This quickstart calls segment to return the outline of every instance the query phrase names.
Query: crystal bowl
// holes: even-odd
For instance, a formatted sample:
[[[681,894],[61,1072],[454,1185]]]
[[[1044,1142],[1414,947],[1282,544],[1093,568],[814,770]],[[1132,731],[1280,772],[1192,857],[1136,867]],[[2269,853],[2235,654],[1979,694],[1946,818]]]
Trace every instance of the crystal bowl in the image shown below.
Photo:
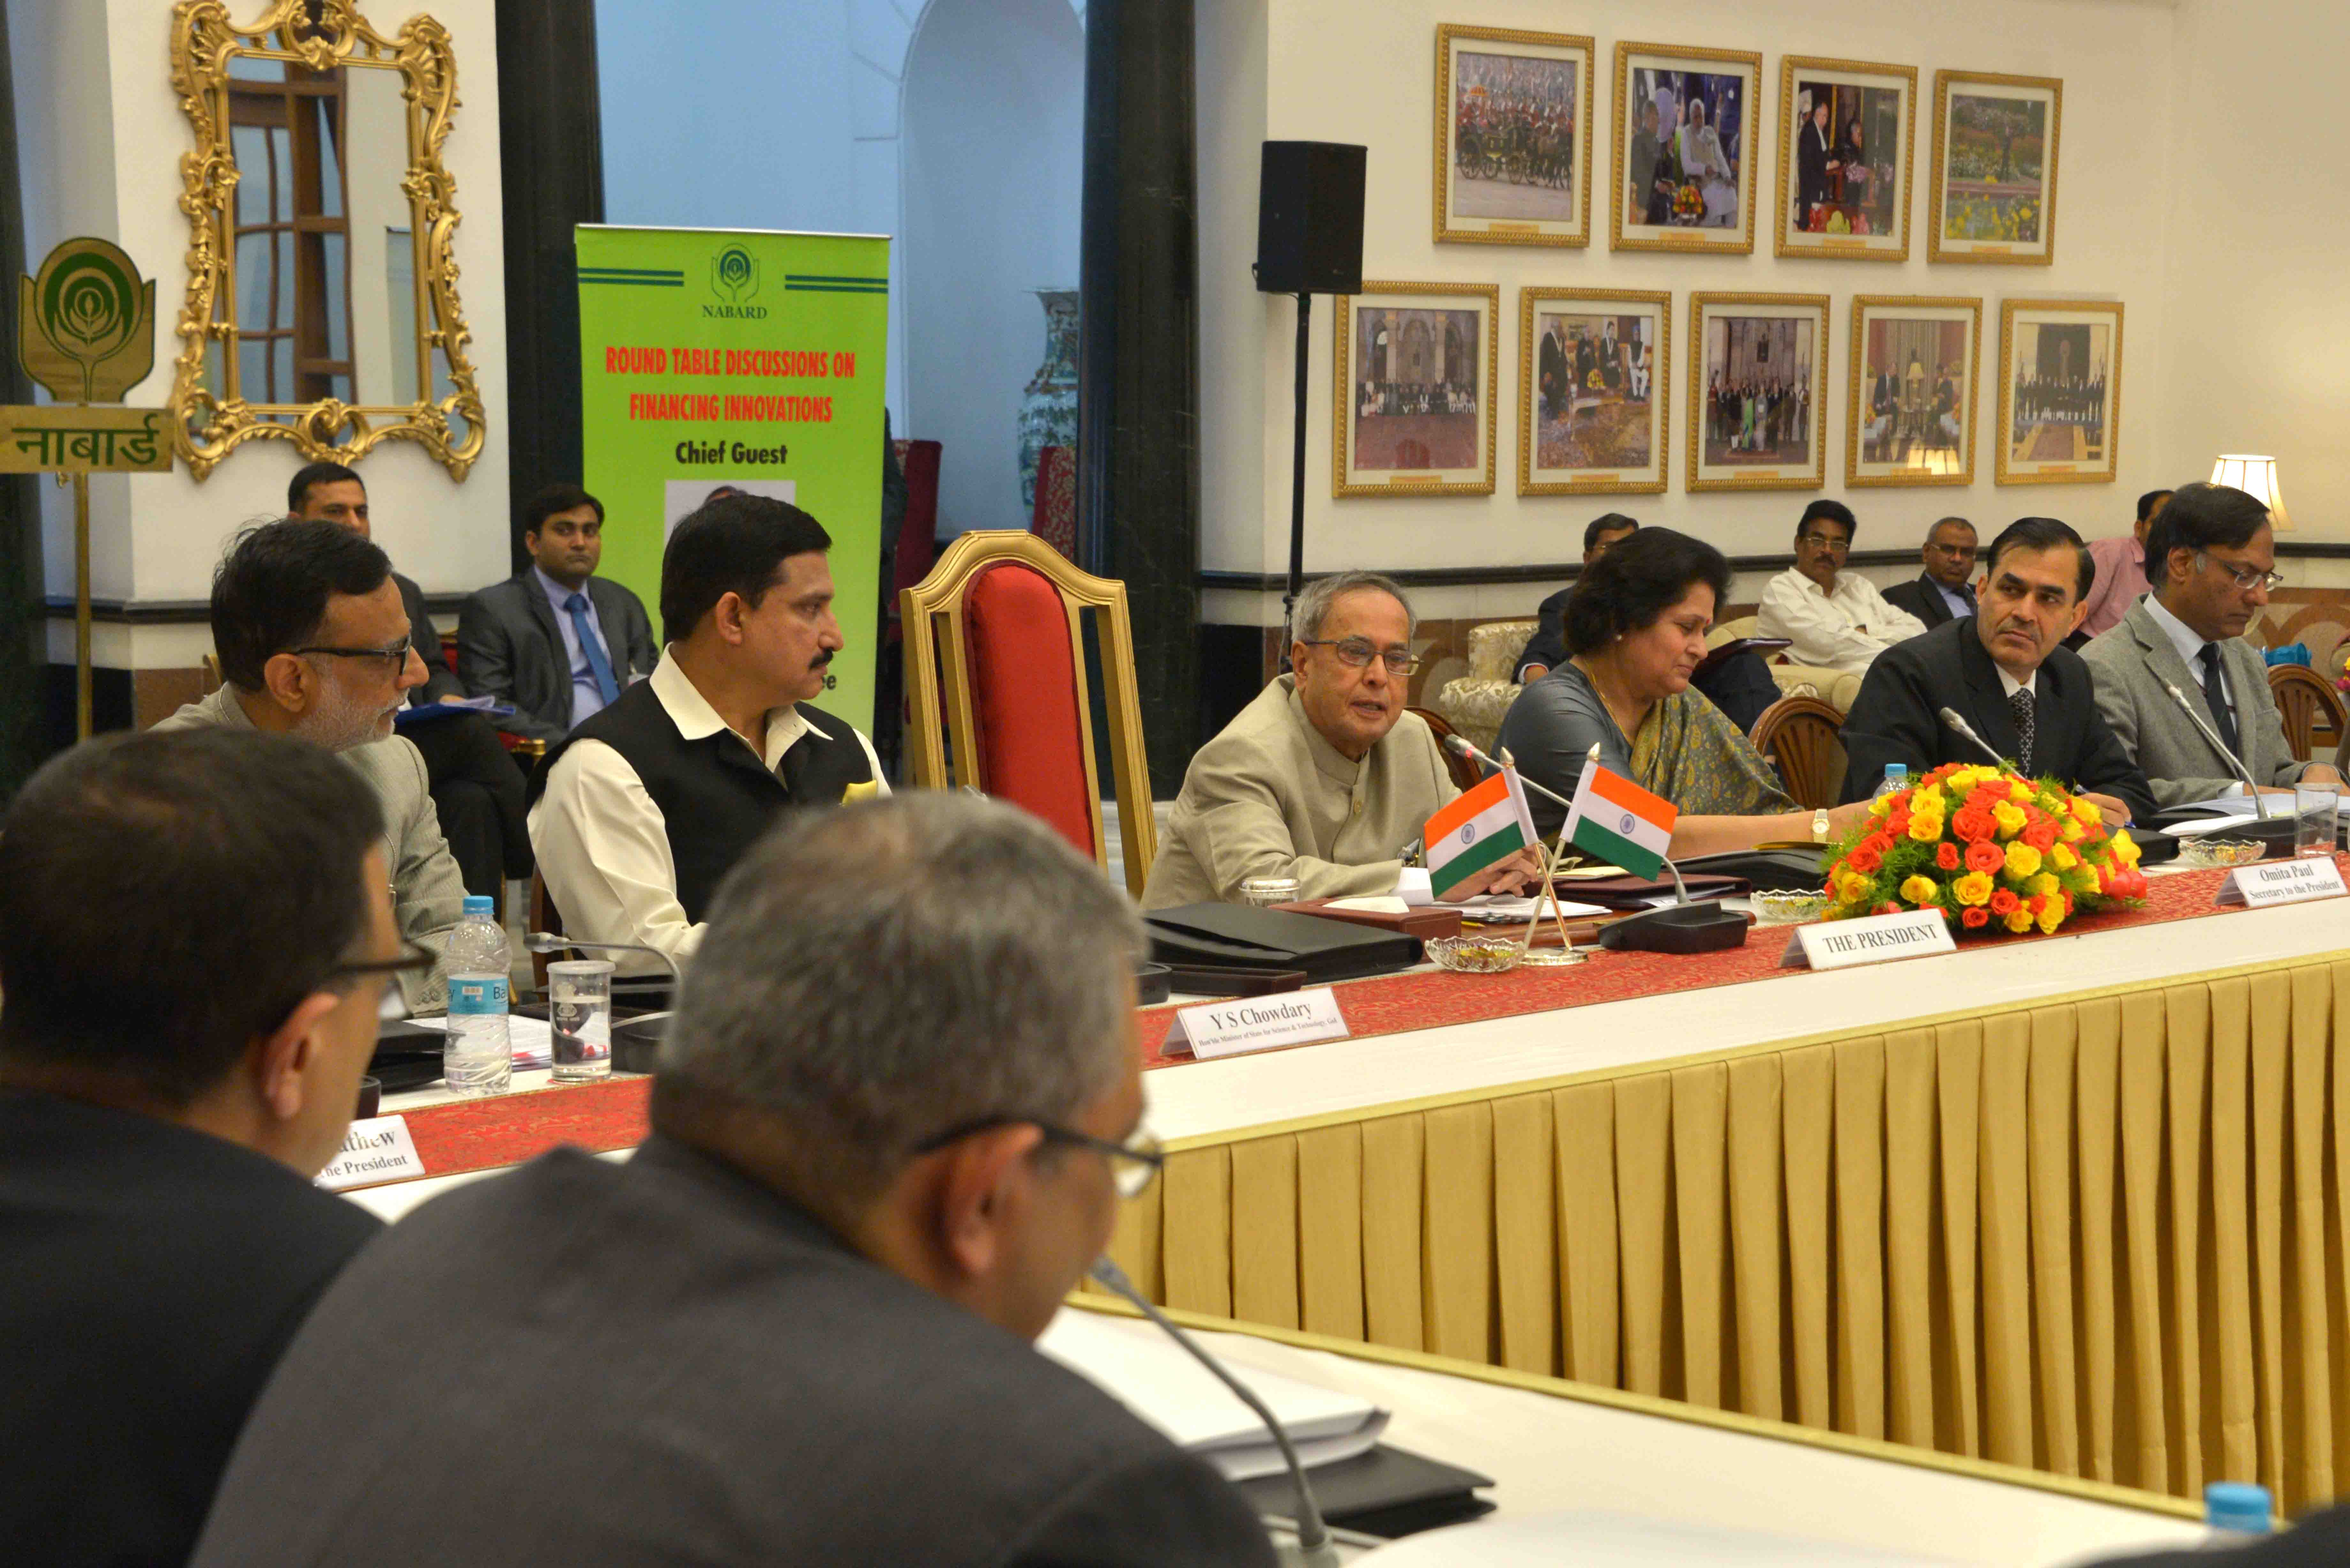
[[[1516,939],[1485,935],[1433,938],[1423,943],[1426,958],[1440,968],[1456,972],[1473,973],[1500,973],[1514,968],[1521,962],[1522,952]]]
[[[1766,924],[1803,923],[1819,919],[1825,912],[1831,903],[1826,894],[1814,890],[1792,890],[1788,891],[1757,891],[1752,898],[1758,923]]]
[[[2260,860],[2267,848],[2260,840],[2228,838],[2208,836],[2197,836],[2181,839],[2176,863],[2182,867],[2202,868],[2242,866]]]

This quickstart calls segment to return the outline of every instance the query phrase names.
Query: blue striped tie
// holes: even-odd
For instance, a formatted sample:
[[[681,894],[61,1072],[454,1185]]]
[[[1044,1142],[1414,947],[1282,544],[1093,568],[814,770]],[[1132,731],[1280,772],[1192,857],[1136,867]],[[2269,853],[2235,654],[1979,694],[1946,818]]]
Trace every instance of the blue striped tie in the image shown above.
[[[619,690],[606,649],[588,618],[588,602],[584,593],[573,592],[565,603],[571,618],[577,637],[604,703],[608,705],[617,700]]]

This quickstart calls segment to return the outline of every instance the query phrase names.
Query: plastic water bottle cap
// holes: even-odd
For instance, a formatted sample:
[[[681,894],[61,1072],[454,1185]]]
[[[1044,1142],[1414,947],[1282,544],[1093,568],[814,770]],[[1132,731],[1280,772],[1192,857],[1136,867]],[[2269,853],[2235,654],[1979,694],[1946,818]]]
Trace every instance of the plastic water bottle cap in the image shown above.
[[[2210,1527],[2251,1533],[2268,1533],[2272,1529],[2272,1497],[2267,1488],[2256,1484],[2229,1481],[2210,1482],[2205,1489],[2207,1522]]]
[[[1892,779],[1906,780],[1908,774],[1907,765],[1902,763],[1889,763],[1886,769],[1886,776]]]
[[[473,915],[494,916],[495,901],[493,897],[479,895],[464,895],[463,901],[462,914],[469,917]]]

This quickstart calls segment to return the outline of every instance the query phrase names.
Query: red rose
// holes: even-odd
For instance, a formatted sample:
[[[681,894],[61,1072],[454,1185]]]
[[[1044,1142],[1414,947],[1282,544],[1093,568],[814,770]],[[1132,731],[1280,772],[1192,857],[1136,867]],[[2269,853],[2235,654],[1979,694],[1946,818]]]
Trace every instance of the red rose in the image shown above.
[[[1862,846],[1871,849],[1880,857],[1893,849],[1898,841],[1896,836],[1884,832],[1878,832],[1869,836],[1862,841]]]
[[[1995,843],[1980,842],[1970,844],[1965,854],[1965,863],[1969,870],[1990,875],[1998,873],[2005,865],[2005,855]]]
[[[1873,876],[1881,867],[1881,854],[1871,846],[1869,841],[1864,841],[1851,851],[1846,857],[1846,865],[1856,873],[1864,876]]]
[[[1970,805],[1962,808],[1950,818],[1951,830],[1958,838],[1970,844],[1992,838],[1997,824],[1989,811]]]
[[[2019,906],[2020,900],[2012,890],[2002,888],[1995,889],[1991,895],[1988,907],[1992,914],[2003,918],[2013,912]]]
[[[1904,912],[1901,906],[1898,902],[1887,900],[1876,907],[1872,913],[1877,915],[1898,914]]]
[[[1962,865],[1957,845],[1944,841],[1937,846],[1936,864],[1939,869],[1948,872],[1959,870]]]
[[[2044,821],[2027,827],[2020,836],[2022,840],[2036,850],[2045,854],[2053,846],[2058,837],[2058,831],[2054,824]]]
[[[1881,836],[1899,836],[1906,834],[1913,815],[1905,807],[1898,807],[1888,812]]]
[[[2048,901],[2044,895],[2034,895],[2026,901],[2025,907],[2035,918],[2043,913]]]
[[[1961,919],[1963,925],[1968,929],[1979,929],[1987,924],[1990,917],[1988,911],[1983,907],[1968,907],[1963,909]]]

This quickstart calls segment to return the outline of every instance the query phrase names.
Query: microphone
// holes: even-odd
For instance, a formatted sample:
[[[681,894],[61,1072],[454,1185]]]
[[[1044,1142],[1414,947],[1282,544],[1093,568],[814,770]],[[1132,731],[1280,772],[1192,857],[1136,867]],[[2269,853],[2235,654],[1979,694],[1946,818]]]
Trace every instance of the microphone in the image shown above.
[[[638,943],[588,941],[564,933],[528,932],[524,939],[526,950],[536,953],[554,953],[572,950],[589,951],[636,952],[652,956],[668,971],[673,994],[681,982],[681,972],[668,954],[654,947]]]
[[[1462,736],[1452,734],[1442,738],[1442,746],[1449,752],[1497,772],[1501,772],[1504,764],[1478,748]],[[1520,772],[1517,775],[1522,785],[1565,807],[1572,808],[1573,802]]]
[[[1981,738],[1954,708],[1945,706],[1939,710],[1938,715],[1943,723],[1978,748],[1996,765],[2004,767],[2008,763]]]
[[[2193,705],[2176,684],[2164,680],[2162,685],[2198,730],[2220,755],[2236,776],[2244,785],[2255,807],[2258,818],[2267,820],[2269,813],[2258,786],[2235,753],[2226,746],[2215,732],[2194,709]]]
[[[1336,1568],[1340,1560],[1290,1438],[1268,1407],[1247,1386],[1140,1293],[1113,1261],[1106,1256],[1097,1260],[1089,1271],[1091,1279],[1142,1313],[1241,1399],[1270,1431],[1287,1468],[1297,1499],[1295,1556],[1284,1552],[1284,1563],[1295,1562],[1302,1568]]]

